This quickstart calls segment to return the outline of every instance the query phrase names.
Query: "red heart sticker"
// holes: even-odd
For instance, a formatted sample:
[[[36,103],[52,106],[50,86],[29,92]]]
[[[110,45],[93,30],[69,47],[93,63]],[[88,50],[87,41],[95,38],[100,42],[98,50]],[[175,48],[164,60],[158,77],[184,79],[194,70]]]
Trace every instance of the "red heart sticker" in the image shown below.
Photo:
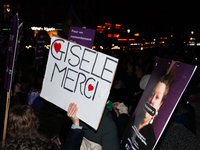
[[[92,91],[94,88],[91,83],[90,85],[89,83],[88,87],[88,91]]]
[[[57,54],[60,50],[61,48],[61,43],[54,43],[54,48]]]

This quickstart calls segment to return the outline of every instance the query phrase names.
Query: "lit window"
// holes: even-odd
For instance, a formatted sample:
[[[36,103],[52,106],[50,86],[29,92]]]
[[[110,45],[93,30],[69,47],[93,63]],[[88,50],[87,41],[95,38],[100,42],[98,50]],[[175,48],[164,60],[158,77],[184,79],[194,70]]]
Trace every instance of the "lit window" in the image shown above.
[[[116,39],[119,41],[127,41],[127,39]]]
[[[189,41],[189,43],[196,43],[193,41]]]
[[[164,44],[164,41],[160,41],[159,44]]]
[[[135,33],[134,36],[139,36],[139,33]]]
[[[115,26],[115,29],[120,29],[120,26]]]
[[[118,38],[119,38],[119,34],[114,34],[113,37]]]
[[[115,29],[120,29],[121,28],[121,24],[115,24]]]
[[[113,27],[112,26],[112,23],[105,23],[105,26],[109,28]]]
[[[160,39],[169,39],[166,37],[160,37]]]
[[[117,26],[121,27],[121,24],[115,24],[115,26]]]
[[[129,45],[141,45],[141,43],[132,43]]]
[[[105,26],[112,26],[112,23],[105,23]]]
[[[120,49],[120,47],[119,46],[115,46],[110,49]]]
[[[107,34],[107,37],[112,37],[112,34]]]
[[[104,29],[99,29],[98,27],[97,32],[98,33],[104,33]]]
[[[9,22],[9,17],[10,9],[10,5],[8,4],[4,4],[4,22]]]
[[[186,44],[190,46],[195,46],[195,43],[189,43],[191,44]]]

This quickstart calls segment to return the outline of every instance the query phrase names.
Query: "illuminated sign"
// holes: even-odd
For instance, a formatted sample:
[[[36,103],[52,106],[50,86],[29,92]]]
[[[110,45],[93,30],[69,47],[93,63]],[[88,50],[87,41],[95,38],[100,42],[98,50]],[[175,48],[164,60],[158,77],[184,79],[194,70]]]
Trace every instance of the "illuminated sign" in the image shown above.
[[[51,27],[52,28],[44,27],[45,28],[39,27],[31,27],[31,30],[44,30],[48,32],[48,31],[52,31],[57,30],[55,28]]]

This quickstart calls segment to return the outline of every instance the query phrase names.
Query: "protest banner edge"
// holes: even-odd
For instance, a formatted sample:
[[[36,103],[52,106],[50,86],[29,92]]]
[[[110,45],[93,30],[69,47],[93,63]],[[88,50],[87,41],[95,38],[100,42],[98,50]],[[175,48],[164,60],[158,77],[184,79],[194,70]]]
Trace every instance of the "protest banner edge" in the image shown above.
[[[6,106],[5,113],[4,126],[3,135],[2,144],[2,148],[5,144],[6,134],[7,126],[8,114],[10,103],[10,91],[12,84],[13,78],[13,74],[15,59],[17,45],[18,39],[19,27],[18,29],[19,25],[19,22],[18,13],[15,14],[17,18],[16,17],[17,21],[17,31],[15,44],[15,48],[14,52],[12,70],[10,82],[9,91],[7,93]]]
[[[156,144],[155,142],[154,146],[152,150],[154,150],[163,133],[166,128],[167,124],[168,124],[171,117],[174,111],[180,100],[180,99],[184,92],[190,81],[193,76],[194,72],[195,73],[197,67],[195,64],[194,69],[190,77],[190,78],[184,88],[177,101],[174,107],[173,108],[173,109],[170,114],[166,122],[165,121],[165,125],[164,125],[162,130],[157,140],[156,139]],[[176,62],[178,62],[177,60]]]

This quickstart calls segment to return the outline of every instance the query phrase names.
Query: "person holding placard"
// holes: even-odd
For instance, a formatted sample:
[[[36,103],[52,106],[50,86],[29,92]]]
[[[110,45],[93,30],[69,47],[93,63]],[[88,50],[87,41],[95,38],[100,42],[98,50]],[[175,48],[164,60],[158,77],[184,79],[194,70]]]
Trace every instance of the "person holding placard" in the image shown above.
[[[144,105],[143,110],[139,115],[133,116],[129,122],[125,131],[122,139],[126,139],[129,141],[128,143],[132,143],[138,149],[142,149],[142,150],[154,148],[153,147],[156,141],[156,138],[154,132],[153,126],[152,124],[154,119],[158,114],[158,112],[164,101],[167,96],[169,89],[173,82],[175,78],[175,71],[170,69],[172,68],[170,67],[165,75],[160,78],[154,87],[149,95],[147,100]],[[125,148],[127,143],[124,142],[123,140],[122,144],[122,148]],[[131,133],[130,130],[126,130],[130,127],[133,129]]]
[[[70,131],[66,140],[65,144],[57,145],[52,141],[42,135],[37,131],[39,124],[39,120],[36,112],[31,106],[27,105],[19,105],[12,108],[9,113],[8,128],[7,127],[8,133],[8,138],[5,145],[2,149],[4,150],[21,149],[19,150],[31,149],[35,149],[56,150],[68,150],[72,149],[75,150],[79,150],[82,140],[83,136],[82,127],[79,126],[79,120],[76,114],[78,110],[77,104],[71,103],[68,109],[67,115],[70,117],[73,123],[72,127]]]
[[[116,125],[113,120],[109,109],[105,108],[104,112],[103,113],[101,121],[99,127],[97,131],[94,130],[89,126],[83,122],[81,121],[80,123],[82,127],[83,125],[84,138],[91,143],[95,143],[97,150],[99,147],[103,150],[119,150],[120,146],[120,143],[117,134],[117,129]]]

